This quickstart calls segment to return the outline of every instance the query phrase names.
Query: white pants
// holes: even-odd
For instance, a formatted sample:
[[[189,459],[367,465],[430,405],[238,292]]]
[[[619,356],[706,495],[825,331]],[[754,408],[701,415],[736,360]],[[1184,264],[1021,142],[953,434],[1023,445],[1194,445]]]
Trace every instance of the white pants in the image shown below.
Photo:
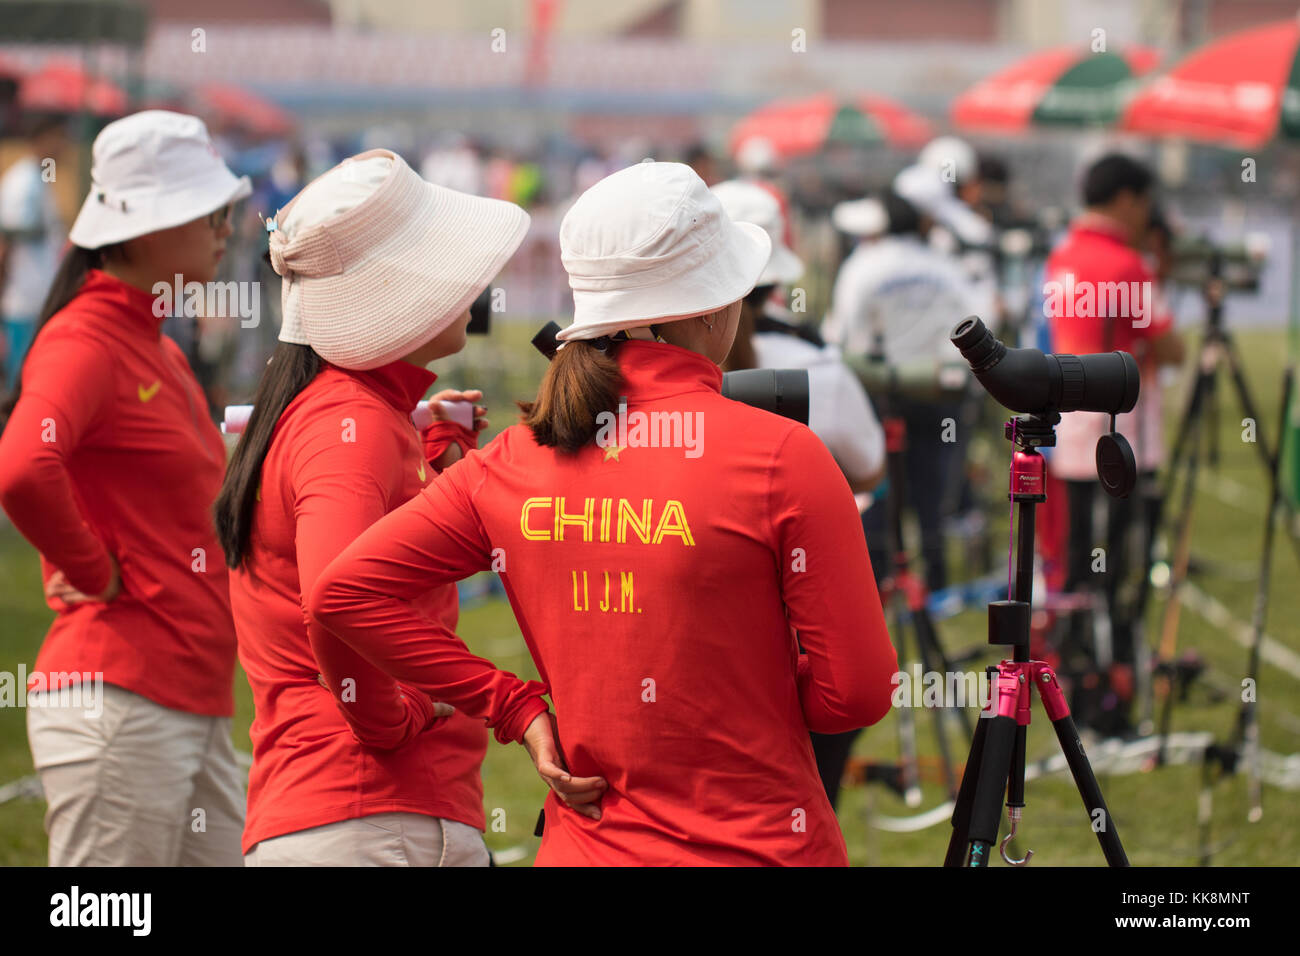
[[[488,866],[490,857],[480,831],[460,822],[409,812],[385,812],[336,822],[260,841],[244,857],[246,866],[400,866],[423,867],[446,866]]]
[[[58,692],[29,693],[27,713],[29,744],[48,804],[45,820],[51,866],[239,866],[245,802],[244,785],[231,740],[231,719],[190,714],[168,708],[122,688],[106,684],[102,687],[102,714],[88,713],[85,705],[61,702]]]

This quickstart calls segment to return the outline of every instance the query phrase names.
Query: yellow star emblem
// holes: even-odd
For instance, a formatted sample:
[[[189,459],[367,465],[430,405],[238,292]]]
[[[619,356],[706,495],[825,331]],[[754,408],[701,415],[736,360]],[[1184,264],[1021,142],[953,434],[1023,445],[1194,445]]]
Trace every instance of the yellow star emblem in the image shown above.
[[[605,447],[605,455],[603,461],[608,461],[611,457],[616,461],[621,461],[618,454],[623,450],[625,450],[627,446],[614,446],[613,445]]]
[[[426,472],[424,462],[422,461],[419,466],[417,473],[418,479],[423,483],[426,478]]]

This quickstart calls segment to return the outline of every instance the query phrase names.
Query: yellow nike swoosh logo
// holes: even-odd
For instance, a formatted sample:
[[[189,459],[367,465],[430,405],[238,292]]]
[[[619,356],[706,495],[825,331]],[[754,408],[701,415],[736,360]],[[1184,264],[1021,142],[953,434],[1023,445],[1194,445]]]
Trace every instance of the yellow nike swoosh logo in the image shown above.
[[[158,380],[148,387],[138,385],[137,393],[140,401],[146,403],[150,401],[158,392],[162,382]]]
[[[425,466],[422,461],[417,472],[417,476],[421,482],[424,482],[426,478],[426,473]]]

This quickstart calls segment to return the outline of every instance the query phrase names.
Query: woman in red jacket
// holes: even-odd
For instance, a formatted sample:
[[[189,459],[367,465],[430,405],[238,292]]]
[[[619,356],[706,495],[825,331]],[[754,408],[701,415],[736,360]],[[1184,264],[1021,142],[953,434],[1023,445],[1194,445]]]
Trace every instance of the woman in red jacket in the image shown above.
[[[370,524],[414,496],[427,481],[476,443],[475,431],[441,420],[419,435],[409,415],[437,377],[424,366],[463,347],[470,306],[521,242],[529,216],[514,204],[471,196],[423,182],[394,152],[373,150],[351,158],[310,183],[270,222],[270,259],[283,280],[281,341],[257,390],[252,417],[235,451],[216,509],[218,529],[232,573],[231,594],[242,662],[254,694],[253,755],[243,847],[247,865],[488,865],[480,767],[487,746],[486,717],[501,742],[523,740],[555,787],[575,789],[556,762],[544,688],[479,661],[463,687],[462,714],[411,687],[403,687],[305,617],[305,597],[324,566]],[[413,596],[418,611],[454,629],[458,613],[456,590],[450,583]],[[476,400],[480,393],[443,391],[436,400]]]
[[[165,111],[145,111],[107,125],[93,144],[92,188],[69,235],[72,242],[45,303],[41,327],[7,406],[0,447],[0,500],[14,524],[40,552],[48,604],[57,612],[28,682],[28,738],[47,801],[50,865],[239,865],[244,794],[231,739],[235,637],[223,564],[208,513],[224,472],[225,450],[198,383],[179,348],[159,331],[166,312],[158,288],[213,280],[230,230],[231,203],[248,195],[250,184],[225,168],[199,119]]]
[[[553,703],[569,770],[607,779],[599,820],[568,811],[549,796],[538,864],[847,864],[844,841],[818,776],[808,730],[831,734],[874,723],[888,711],[895,665],[852,493],[825,446],[804,425],[722,398],[719,366],[734,340],[740,304],[767,262],[771,242],[760,227],[730,221],[698,176],[682,164],[643,163],[607,177],[578,198],[561,225],[560,244],[575,300],[575,317],[524,421],[461,462],[359,537],[318,577],[309,606],[314,616],[362,655],[409,685],[459,706],[473,661],[443,624],[420,615],[413,601],[426,588],[496,566]]]

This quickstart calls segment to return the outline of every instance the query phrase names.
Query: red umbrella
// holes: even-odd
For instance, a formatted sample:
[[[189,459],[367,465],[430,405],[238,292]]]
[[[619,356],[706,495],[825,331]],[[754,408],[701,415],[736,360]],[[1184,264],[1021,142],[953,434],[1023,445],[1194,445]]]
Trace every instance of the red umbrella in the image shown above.
[[[1094,53],[1071,45],[1036,53],[979,82],[954,101],[950,113],[953,124],[961,129],[1020,132],[1032,125],[1083,126],[1112,123],[1119,117],[1125,96],[1130,92],[1134,78],[1152,70],[1159,59],[1159,51],[1144,47],[1130,47],[1120,52]]]
[[[295,124],[293,117],[282,108],[242,87],[224,84],[209,84],[198,87],[194,94],[196,109],[216,127],[234,126],[258,136],[274,137],[284,135],[291,131]]]
[[[21,81],[18,94],[18,106],[25,111],[72,113],[84,111],[101,116],[118,116],[126,112],[128,99],[125,92],[113,83],[91,75],[80,66],[73,63],[51,63],[32,73],[27,74]]]
[[[1288,20],[1238,32],[1208,45],[1187,57],[1132,100],[1121,124],[1125,129],[1156,135],[1175,136],[1244,148],[1260,147],[1276,137],[1300,140],[1300,21]]]
[[[784,158],[816,152],[829,142],[868,144],[881,143],[901,148],[921,146],[935,135],[930,122],[893,100],[876,95],[864,94],[841,98],[829,92],[809,97],[778,100],[763,107],[741,120],[732,131],[730,145],[733,156],[751,139],[766,139],[779,156]]]

